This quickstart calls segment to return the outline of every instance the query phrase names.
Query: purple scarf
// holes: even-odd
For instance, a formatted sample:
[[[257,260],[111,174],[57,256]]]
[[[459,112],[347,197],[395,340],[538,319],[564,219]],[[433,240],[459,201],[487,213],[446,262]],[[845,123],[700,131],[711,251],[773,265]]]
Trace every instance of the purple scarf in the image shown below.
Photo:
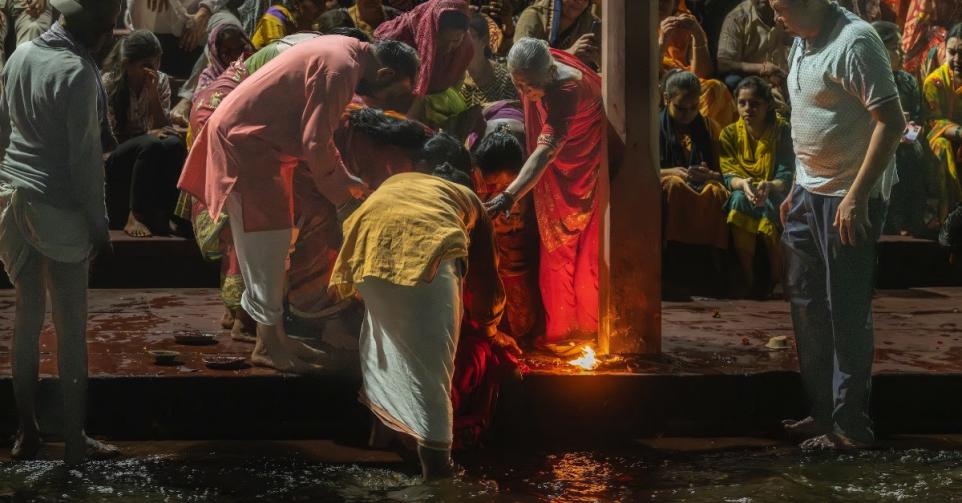
[[[100,115],[101,142],[104,152],[109,152],[117,146],[117,142],[112,132],[107,116],[107,96],[96,61],[87,49],[74,40],[72,36],[58,21],[53,24],[50,29],[45,32],[33,42],[39,47],[51,49],[65,49],[72,52],[86,62],[91,65],[95,76],[98,90],[97,103],[97,108]]]

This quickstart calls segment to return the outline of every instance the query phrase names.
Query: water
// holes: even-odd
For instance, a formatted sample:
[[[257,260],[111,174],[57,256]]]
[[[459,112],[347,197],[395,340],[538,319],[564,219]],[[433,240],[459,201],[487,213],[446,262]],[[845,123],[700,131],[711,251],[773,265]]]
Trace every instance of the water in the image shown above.
[[[691,454],[673,454],[639,448],[600,452],[574,451],[544,452],[487,451],[462,459],[465,471],[457,480],[439,484],[421,484],[410,468],[402,465],[329,465],[288,457],[215,457],[181,460],[167,454],[89,464],[83,471],[67,471],[59,462],[45,461],[0,464],[0,501],[142,502],[273,501],[351,502],[530,502],[665,501],[752,503],[782,501],[894,502],[899,501],[939,502],[962,501],[962,452],[953,450],[893,449],[850,454],[805,455],[794,449],[781,447]]]

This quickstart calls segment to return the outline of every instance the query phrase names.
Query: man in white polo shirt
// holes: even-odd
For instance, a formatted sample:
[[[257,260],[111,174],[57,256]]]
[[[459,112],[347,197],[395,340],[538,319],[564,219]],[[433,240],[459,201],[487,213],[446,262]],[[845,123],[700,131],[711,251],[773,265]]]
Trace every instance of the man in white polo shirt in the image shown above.
[[[782,240],[786,256],[786,292],[789,297],[803,382],[812,404],[812,415],[799,421],[786,421],[785,428],[809,438],[801,444],[804,449],[837,449],[865,447],[875,440],[868,412],[874,344],[871,304],[877,241],[881,231],[891,187],[895,183],[894,154],[905,124],[886,50],[872,26],[829,0],[772,0],[772,6],[787,28],[798,35],[789,57],[788,89],[792,106],[792,136],[797,158],[795,186],[781,210],[785,228]]]

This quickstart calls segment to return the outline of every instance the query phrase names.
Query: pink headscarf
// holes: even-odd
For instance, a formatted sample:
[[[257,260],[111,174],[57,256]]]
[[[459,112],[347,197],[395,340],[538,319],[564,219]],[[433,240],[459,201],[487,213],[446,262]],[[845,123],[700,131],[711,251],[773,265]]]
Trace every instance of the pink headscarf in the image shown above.
[[[439,32],[439,22],[442,15],[447,12],[458,12],[470,19],[471,12],[467,3],[463,0],[431,0],[392,20],[383,23],[375,30],[375,38],[383,40],[397,40],[413,46],[417,51],[421,65],[414,91],[415,95],[424,96],[431,90],[439,91],[453,86],[462,80],[473,55],[473,45],[467,36],[457,49],[450,54],[441,56],[436,54],[436,38]]]
[[[208,38],[207,48],[209,63],[208,65],[199,76],[195,92],[205,89],[211,85],[234,61],[225,61],[225,57],[221,55],[217,43],[218,38],[224,30],[231,28],[235,29],[245,43],[247,48],[242,56],[243,59],[253,52],[253,45],[248,36],[241,27],[231,24],[221,24],[214,28],[211,32]]]

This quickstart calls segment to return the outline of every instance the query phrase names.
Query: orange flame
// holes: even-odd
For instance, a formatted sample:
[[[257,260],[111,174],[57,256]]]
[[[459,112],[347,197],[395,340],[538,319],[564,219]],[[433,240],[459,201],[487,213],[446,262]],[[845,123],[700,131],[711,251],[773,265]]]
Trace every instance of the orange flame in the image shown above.
[[[586,370],[592,370],[596,368],[600,365],[600,361],[595,356],[595,352],[591,346],[587,345],[583,347],[582,355],[578,358],[569,361],[568,363]]]

